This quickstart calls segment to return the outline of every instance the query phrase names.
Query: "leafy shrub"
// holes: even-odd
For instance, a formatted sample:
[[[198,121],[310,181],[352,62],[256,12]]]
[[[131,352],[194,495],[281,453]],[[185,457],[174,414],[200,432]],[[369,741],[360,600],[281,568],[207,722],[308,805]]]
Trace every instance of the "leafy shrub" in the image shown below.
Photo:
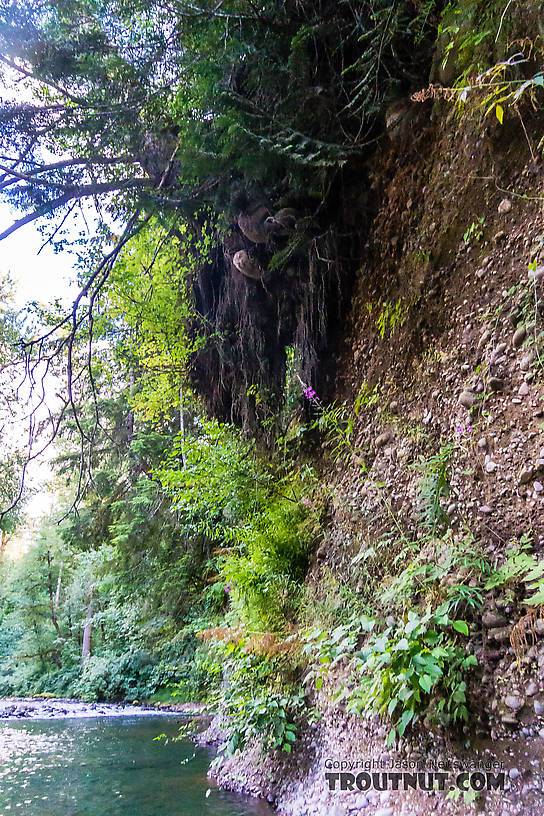
[[[243,750],[250,740],[258,739],[265,750],[281,749],[289,754],[296,739],[297,723],[304,711],[304,692],[301,686],[287,680],[293,668],[287,655],[275,656],[247,651],[244,643],[218,643],[211,648],[215,658],[210,664],[210,671],[220,672],[225,683],[220,693],[222,710],[227,716],[228,738],[223,746],[224,756]]]
[[[465,621],[451,619],[448,613],[449,606],[446,602],[433,613],[430,609],[422,615],[411,609],[403,622],[393,623],[380,631],[377,621],[365,616],[355,619],[348,625],[337,628],[330,637],[319,631],[308,634],[306,653],[316,652],[320,667],[310,671],[304,682],[314,679],[318,690],[322,687],[324,679],[330,668],[345,660],[351,669],[350,680],[336,692],[336,699],[345,701],[349,712],[361,714],[365,711],[373,710],[389,718],[393,726],[388,737],[389,746],[397,735],[402,736],[408,726],[424,716],[446,723],[465,722],[468,718],[465,675],[477,662],[458,641],[456,632],[468,636],[468,627]],[[370,633],[363,647],[356,649],[364,632]]]
[[[155,690],[150,683],[154,665],[154,661],[149,653],[142,650],[134,650],[120,654],[91,655],[86,661],[81,675],[73,687],[75,694],[86,700],[92,701],[103,700],[117,700],[146,698]]]

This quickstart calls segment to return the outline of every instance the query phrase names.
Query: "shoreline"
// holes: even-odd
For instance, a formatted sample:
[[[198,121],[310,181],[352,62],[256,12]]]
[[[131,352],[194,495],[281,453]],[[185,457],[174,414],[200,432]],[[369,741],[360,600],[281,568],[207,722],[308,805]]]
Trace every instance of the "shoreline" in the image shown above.
[[[140,717],[165,715],[190,717],[191,716],[203,716],[210,713],[202,703],[161,704],[122,702],[117,703],[105,702],[92,702],[79,699],[56,697],[7,697],[0,699],[0,721],[43,720],[101,717],[106,716],[111,718],[135,716]]]

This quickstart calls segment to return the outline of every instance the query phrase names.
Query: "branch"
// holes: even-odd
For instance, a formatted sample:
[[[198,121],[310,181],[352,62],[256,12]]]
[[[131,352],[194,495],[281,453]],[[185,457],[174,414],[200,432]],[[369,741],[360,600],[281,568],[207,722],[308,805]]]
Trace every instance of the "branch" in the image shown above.
[[[41,165],[29,171],[25,174],[16,173],[13,168],[8,168],[0,165],[0,169],[5,170],[4,179],[7,174],[16,177],[5,180],[0,183],[0,190],[4,189],[16,183],[18,179],[23,179],[33,183],[40,183],[39,181],[35,181],[33,177],[40,174],[61,170],[68,167],[101,165],[105,166],[117,164],[133,164],[137,163],[137,158],[128,155],[114,158],[103,157],[80,159],[69,159],[45,165]],[[15,163],[19,163],[24,159],[17,159]]]
[[[107,182],[70,188],[61,196],[48,202],[15,222],[0,234],[0,241],[4,239],[22,227],[43,216],[51,213],[70,202],[83,198],[107,193],[115,191],[143,188],[152,186],[151,180],[147,178],[140,178],[136,177],[117,182]]]

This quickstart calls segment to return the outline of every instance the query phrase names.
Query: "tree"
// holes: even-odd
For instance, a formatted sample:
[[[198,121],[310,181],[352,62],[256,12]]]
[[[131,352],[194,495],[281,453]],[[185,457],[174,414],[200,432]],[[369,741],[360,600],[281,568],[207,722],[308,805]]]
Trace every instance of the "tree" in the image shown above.
[[[347,304],[366,226],[365,213],[354,228],[350,214],[368,186],[363,162],[381,136],[386,102],[415,83],[428,64],[430,44],[440,3],[353,2],[280,0],[199,0],[92,2],[88,0],[34,0],[24,3],[1,0],[0,5],[0,51],[4,74],[27,86],[31,101],[4,102],[0,107],[0,192],[24,213],[0,238],[37,219],[47,231],[45,239],[63,247],[65,221],[85,198],[94,201],[100,221],[98,241],[89,241],[80,276],[82,288],[68,314],[49,316],[46,327],[23,342],[24,366],[31,390],[40,389],[50,369],[65,370],[66,386],[59,394],[60,407],[48,419],[46,445],[56,439],[61,423],[70,417],[81,435],[81,461],[89,460],[98,425],[95,396],[91,397],[96,422],[85,429],[77,405],[94,394],[93,346],[101,292],[128,244],[155,219],[171,238],[183,233],[196,245],[206,224],[213,224],[210,251],[191,264],[192,306],[188,338],[197,312],[208,343],[186,344],[184,356],[193,386],[202,395],[211,414],[254,431],[282,409],[288,356],[299,361],[299,374],[325,397],[330,384],[325,373],[334,348],[335,328]],[[255,203],[275,214],[286,206],[299,213],[290,229],[276,231],[268,242],[253,241],[239,225]],[[242,251],[263,274],[253,281],[241,275],[233,260]],[[33,412],[28,433],[33,442],[36,422]],[[176,246],[183,256],[187,242],[184,237]],[[113,225],[123,225],[121,236],[112,232]]]

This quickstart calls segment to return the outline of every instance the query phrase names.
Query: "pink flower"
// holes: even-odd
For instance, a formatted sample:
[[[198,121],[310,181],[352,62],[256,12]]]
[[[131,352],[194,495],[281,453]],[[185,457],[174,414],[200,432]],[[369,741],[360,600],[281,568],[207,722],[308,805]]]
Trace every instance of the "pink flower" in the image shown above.
[[[312,506],[312,502],[311,501],[308,497],[305,497],[301,500],[304,505],[308,506]]]
[[[224,589],[225,593],[229,594],[230,592],[231,587],[231,583],[230,581],[225,585]]]

